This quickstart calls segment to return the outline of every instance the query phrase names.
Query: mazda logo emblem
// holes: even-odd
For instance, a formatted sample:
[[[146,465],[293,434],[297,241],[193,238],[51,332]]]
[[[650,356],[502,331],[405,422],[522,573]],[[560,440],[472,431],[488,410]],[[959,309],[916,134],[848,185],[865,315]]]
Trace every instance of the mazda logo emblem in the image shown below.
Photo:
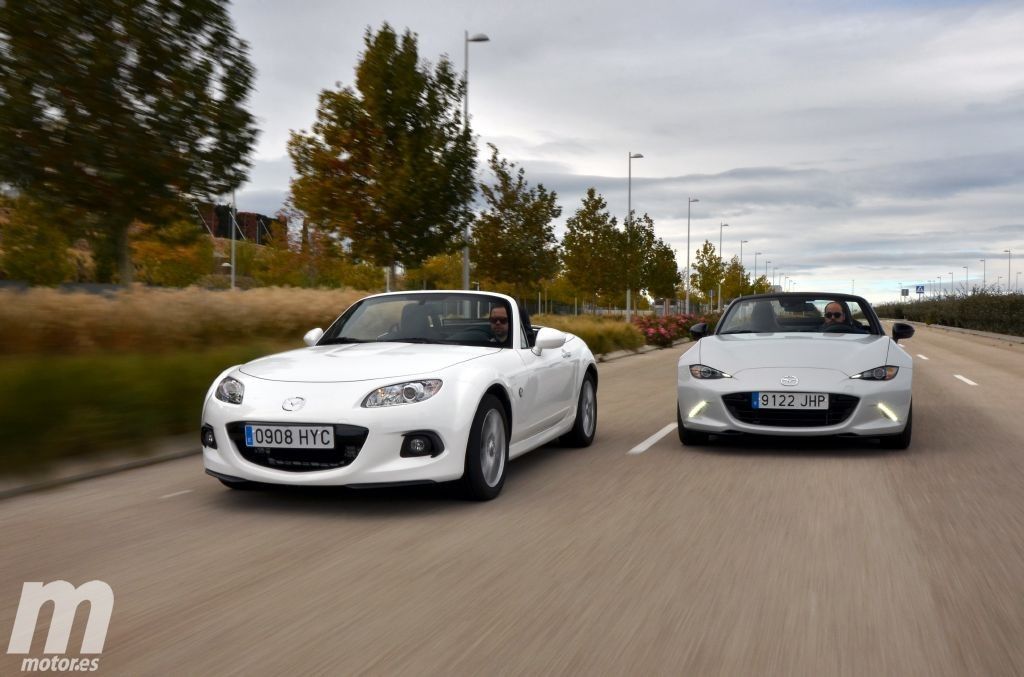
[[[797,386],[799,383],[799,379],[794,376],[783,376],[780,381],[782,386]]]
[[[282,408],[286,411],[296,411],[302,408],[305,403],[305,399],[301,397],[292,397],[283,401]]]

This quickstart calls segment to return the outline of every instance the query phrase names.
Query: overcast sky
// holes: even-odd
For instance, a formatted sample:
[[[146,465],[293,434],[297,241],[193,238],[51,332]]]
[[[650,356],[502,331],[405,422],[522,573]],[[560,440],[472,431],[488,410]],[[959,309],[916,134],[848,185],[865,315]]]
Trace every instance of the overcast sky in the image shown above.
[[[239,34],[248,41],[258,74],[250,104],[262,129],[250,182],[238,192],[238,209],[274,214],[286,198],[292,169],[285,149],[290,130],[309,130],[321,89],[352,85],[366,29],[386,23],[417,33],[421,57],[434,62],[446,54],[459,72],[464,68],[464,31],[489,35],[491,42],[470,44],[469,109],[482,149],[494,142],[503,156],[525,168],[528,180],[558,192],[564,219],[578,207],[587,187],[595,186],[621,221],[627,210],[628,152],[644,154],[632,162],[632,204],[637,213],[649,212],[658,235],[675,247],[681,268],[686,266],[688,196],[695,197],[690,220],[690,254],[707,238],[717,246],[721,229],[726,259],[743,251],[744,265],[759,272],[793,277],[798,291],[855,291],[876,301],[897,296],[899,285],[944,283],[980,285],[984,263],[988,284],[1007,284],[1007,248],[1013,251],[1011,283],[1024,283],[1024,175],[1024,3],[914,1],[580,2],[539,1],[309,0],[294,4],[239,0],[231,7]]]

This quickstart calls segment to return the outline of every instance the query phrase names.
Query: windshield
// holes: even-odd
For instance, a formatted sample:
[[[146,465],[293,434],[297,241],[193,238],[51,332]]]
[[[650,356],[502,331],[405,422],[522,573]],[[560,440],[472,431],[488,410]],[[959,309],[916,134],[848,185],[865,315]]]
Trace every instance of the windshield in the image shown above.
[[[487,295],[441,292],[434,294],[391,294],[367,298],[350,307],[326,332],[316,345],[374,342],[400,342],[511,347],[511,333],[509,329],[512,316],[510,304],[502,298]]]
[[[875,316],[865,300],[854,297],[844,297],[782,295],[774,297],[752,297],[735,301],[730,307],[717,328],[716,334],[799,332],[840,334],[844,333],[865,334],[878,334],[882,333]]]

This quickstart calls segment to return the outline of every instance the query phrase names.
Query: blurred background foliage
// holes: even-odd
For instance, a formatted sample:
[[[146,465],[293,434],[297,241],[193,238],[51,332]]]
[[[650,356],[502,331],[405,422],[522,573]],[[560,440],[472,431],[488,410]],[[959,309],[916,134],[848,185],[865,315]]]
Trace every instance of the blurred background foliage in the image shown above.
[[[924,299],[903,303],[889,303],[877,305],[876,311],[881,318],[902,319],[926,323],[1020,336],[1024,336],[1024,293],[998,294],[976,290],[972,293],[952,295],[940,298]]]

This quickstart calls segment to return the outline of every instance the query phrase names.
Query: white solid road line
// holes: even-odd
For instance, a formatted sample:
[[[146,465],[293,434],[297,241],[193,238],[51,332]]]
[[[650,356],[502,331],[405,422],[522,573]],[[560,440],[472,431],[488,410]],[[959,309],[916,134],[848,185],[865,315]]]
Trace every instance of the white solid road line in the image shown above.
[[[185,490],[179,491],[161,496],[160,499],[165,499],[174,497],[186,494],[191,492],[194,490]]]
[[[922,354],[917,354],[918,357],[924,360],[929,360],[929,358]]]
[[[977,386],[978,384],[969,379],[968,379],[963,376],[956,374],[955,377],[956,378],[969,385],[973,386]]]
[[[673,424],[668,425],[641,443],[629,450],[628,454],[642,454],[666,435],[677,428],[677,424],[673,423]]]

